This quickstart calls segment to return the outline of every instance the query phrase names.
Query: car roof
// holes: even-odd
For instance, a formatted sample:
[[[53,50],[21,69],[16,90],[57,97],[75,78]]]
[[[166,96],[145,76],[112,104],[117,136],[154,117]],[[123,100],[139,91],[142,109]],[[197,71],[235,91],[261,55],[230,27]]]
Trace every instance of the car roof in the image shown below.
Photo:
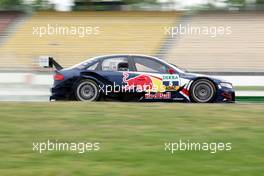
[[[118,56],[116,57],[121,56],[119,57],[124,56],[135,56],[142,57],[146,57],[150,58],[155,59],[166,64],[168,64],[167,62],[157,57],[149,55],[139,54],[110,54],[108,55],[102,55],[91,58],[90,59],[100,58],[109,57],[114,57]],[[87,60],[89,60],[88,58]]]
[[[154,59],[159,60],[159,61],[164,63],[167,64],[166,62],[156,57],[148,55],[138,54],[111,54],[107,55],[101,55],[89,58],[73,66],[74,67],[82,64],[86,62],[91,61],[97,59],[95,60],[107,57],[116,57],[129,56],[133,56],[146,57]]]
[[[150,55],[138,54],[110,54],[106,55],[100,55],[92,58],[96,58],[103,57],[101,58],[106,57],[122,56],[133,56],[146,57],[150,57],[155,59],[159,59],[158,58]]]

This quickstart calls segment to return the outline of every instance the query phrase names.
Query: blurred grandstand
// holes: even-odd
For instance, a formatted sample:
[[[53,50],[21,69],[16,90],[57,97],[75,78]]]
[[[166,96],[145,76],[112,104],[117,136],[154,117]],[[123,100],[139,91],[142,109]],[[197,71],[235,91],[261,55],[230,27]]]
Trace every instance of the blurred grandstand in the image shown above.
[[[37,67],[35,60],[42,55],[47,55],[52,56],[65,66],[69,66],[91,57],[103,54],[124,53],[138,53],[154,55],[161,45],[164,39],[164,26],[173,25],[176,21],[179,15],[173,12],[87,12],[39,12],[29,17],[25,17],[23,23],[14,31],[2,45],[0,52],[1,61],[0,65],[2,69],[6,68],[31,69]],[[66,36],[56,35],[39,37],[33,35],[33,27],[38,26],[47,26],[48,24],[52,24],[62,26],[98,26],[100,30],[99,35],[93,35],[82,38],[75,36]]]
[[[264,24],[264,12],[212,12],[205,12],[186,17],[183,23],[187,23],[191,26],[230,26],[232,31],[232,35],[225,35],[217,37],[214,37],[202,35],[181,35],[177,38],[171,44],[167,53],[165,53],[164,58],[168,58],[169,61],[188,69],[188,70],[204,72],[264,72],[264,30],[263,32]]]
[[[104,54],[127,53],[136,53],[154,55],[158,55],[165,59],[190,71],[207,72],[264,72],[264,59],[262,58],[264,53],[264,33],[262,29],[264,26],[264,13],[260,12],[210,12],[188,15],[175,12],[120,12],[36,12],[29,17],[17,12],[1,12],[0,23],[1,44],[0,53],[1,60],[0,67],[2,70],[9,69],[30,70],[38,68],[36,61],[39,56],[46,55],[52,56],[66,67],[79,62],[87,58]],[[165,28],[169,26],[175,26],[187,23],[194,26],[224,26],[228,25],[232,27],[232,35],[217,37],[213,38],[208,36],[200,35],[179,35],[172,39],[165,35]],[[74,36],[64,36],[56,35],[39,37],[32,34],[34,26],[46,26],[49,24],[54,24],[62,26],[98,26],[100,30],[100,34],[82,38]]]

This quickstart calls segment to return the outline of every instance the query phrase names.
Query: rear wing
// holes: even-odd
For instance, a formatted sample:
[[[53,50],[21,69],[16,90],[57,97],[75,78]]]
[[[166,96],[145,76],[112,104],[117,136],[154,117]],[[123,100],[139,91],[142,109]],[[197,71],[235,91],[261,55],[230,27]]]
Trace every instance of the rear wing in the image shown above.
[[[53,66],[57,69],[55,70],[60,70],[64,68],[51,57],[47,56],[40,56],[39,59],[39,66],[43,68],[52,68]]]

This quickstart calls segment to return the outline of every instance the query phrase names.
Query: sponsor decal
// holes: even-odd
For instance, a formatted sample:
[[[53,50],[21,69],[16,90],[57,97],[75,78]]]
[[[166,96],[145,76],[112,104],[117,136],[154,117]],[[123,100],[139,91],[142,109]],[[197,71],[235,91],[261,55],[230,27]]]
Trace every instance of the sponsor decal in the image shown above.
[[[180,89],[180,86],[165,86],[165,89],[168,91],[176,91]]]
[[[175,90],[175,91],[179,89],[180,88],[179,85],[179,75],[173,75],[169,74],[171,75],[163,75],[163,85],[164,85],[166,90]]]
[[[167,75],[163,75],[163,81],[179,81],[179,75],[173,74],[165,74]]]
[[[153,93],[155,94],[149,93],[145,94],[145,99],[164,99],[162,100],[167,99],[171,99],[171,93],[169,92],[163,93],[157,92],[159,93]]]
[[[138,74],[125,72],[123,74],[123,81],[125,84],[125,90],[129,90],[137,88],[136,89],[140,92],[144,91],[151,92],[164,92],[167,90],[173,91],[177,91],[180,87],[179,79],[179,75],[173,74],[175,75],[170,74],[160,75],[142,74]]]
[[[146,74],[140,74],[138,75],[134,74],[130,74],[126,72],[124,72],[123,75],[123,82],[126,84],[125,87],[126,90],[130,90],[135,88],[140,92],[144,91],[151,92],[164,92],[165,90],[165,89],[162,83],[162,78],[159,77]]]

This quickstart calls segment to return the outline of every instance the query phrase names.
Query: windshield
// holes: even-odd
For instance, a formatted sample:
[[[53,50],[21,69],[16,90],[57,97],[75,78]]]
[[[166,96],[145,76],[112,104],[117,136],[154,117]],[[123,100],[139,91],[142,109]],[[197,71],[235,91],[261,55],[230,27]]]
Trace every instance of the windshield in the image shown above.
[[[172,67],[178,71],[179,69],[181,73],[182,71],[182,73],[187,72],[187,70],[174,64],[170,63],[169,63]]]

